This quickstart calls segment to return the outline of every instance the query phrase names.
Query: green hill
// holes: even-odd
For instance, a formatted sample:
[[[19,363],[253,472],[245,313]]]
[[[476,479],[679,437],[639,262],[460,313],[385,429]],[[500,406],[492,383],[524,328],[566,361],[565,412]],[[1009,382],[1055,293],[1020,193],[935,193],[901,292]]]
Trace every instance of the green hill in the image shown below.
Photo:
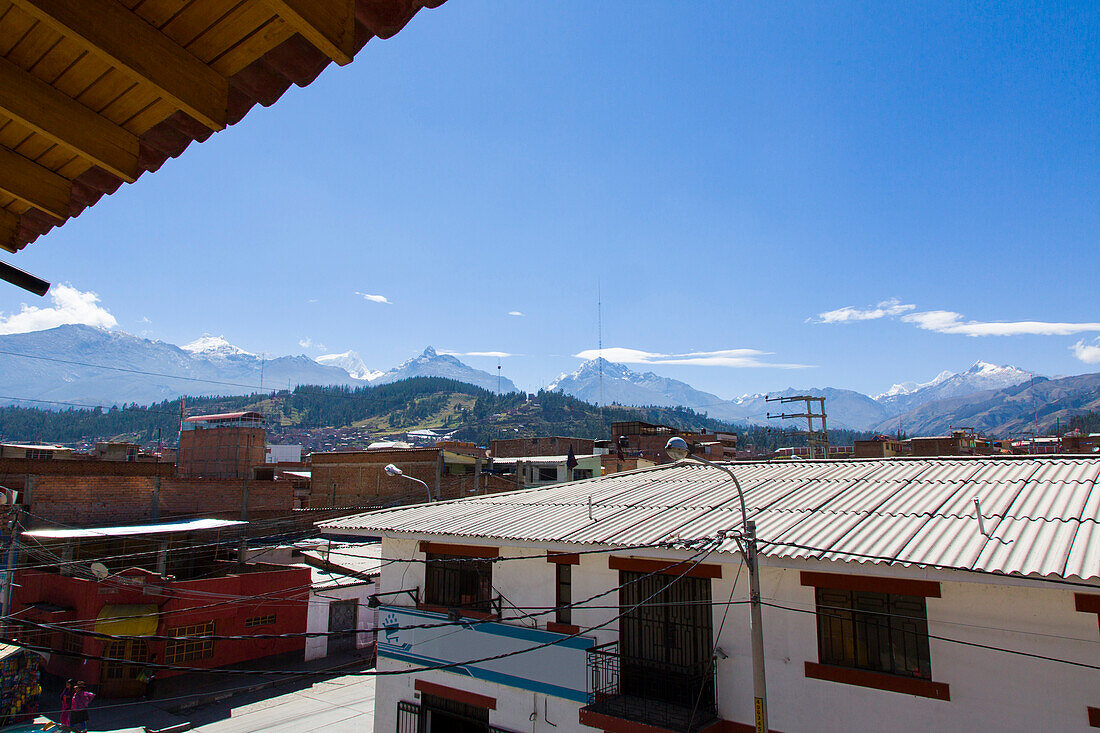
[[[98,440],[128,440],[147,445],[175,445],[181,416],[224,412],[254,410],[266,415],[272,440],[304,431],[353,427],[359,435],[374,437],[430,427],[454,432],[454,438],[486,445],[492,438],[562,435],[600,439],[610,438],[612,422],[636,420],[672,425],[676,428],[740,433],[742,445],[766,451],[782,445],[799,445],[800,438],[787,436],[782,431],[752,426],[740,426],[714,420],[684,408],[597,406],[557,392],[496,394],[466,383],[434,377],[418,377],[374,387],[300,386],[293,390],[241,396],[185,398],[141,406],[135,404],[114,408],[48,410],[12,406],[0,408],[0,440],[53,442],[65,444],[88,443]],[[834,444],[849,444],[857,434],[846,431],[831,431]]]

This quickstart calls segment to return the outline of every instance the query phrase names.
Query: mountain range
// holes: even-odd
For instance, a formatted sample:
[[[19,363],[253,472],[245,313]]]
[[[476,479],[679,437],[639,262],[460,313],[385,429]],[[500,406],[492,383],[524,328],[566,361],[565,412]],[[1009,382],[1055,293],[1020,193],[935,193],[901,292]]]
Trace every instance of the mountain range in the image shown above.
[[[206,335],[181,347],[112,330],[80,325],[67,325],[41,331],[0,336],[0,404],[12,402],[94,404],[148,404],[182,396],[233,395],[305,385],[375,386],[420,376],[447,378],[504,393],[519,391],[511,380],[469,366],[451,354],[441,354],[431,347],[387,371],[370,369],[354,350],[312,358],[302,355],[271,358],[244,351],[218,336]],[[600,359],[584,362],[577,370],[560,376],[545,388],[592,403],[631,406],[685,407],[721,421],[802,428],[805,422],[768,420],[768,413],[803,412],[803,403],[778,403],[773,398],[806,394],[825,397],[829,427],[878,432],[941,433],[959,425],[997,432],[1050,423],[1081,410],[1100,408],[1100,374],[1050,380],[1014,366],[1000,366],[980,361],[961,373],[945,371],[925,383],[901,383],[874,397],[842,388],[790,389],[726,400],[677,380]]]

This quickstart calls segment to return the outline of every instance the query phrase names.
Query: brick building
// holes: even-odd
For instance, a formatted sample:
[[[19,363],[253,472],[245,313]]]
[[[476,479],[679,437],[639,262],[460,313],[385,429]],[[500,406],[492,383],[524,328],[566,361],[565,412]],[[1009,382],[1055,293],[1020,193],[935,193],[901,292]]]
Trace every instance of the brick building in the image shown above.
[[[125,522],[149,522],[194,515],[197,511],[209,516],[238,519],[246,516],[252,520],[288,515],[294,506],[293,482],[285,480],[259,481],[247,479],[207,479],[133,475],[92,475],[86,476],[39,475],[25,477],[19,501],[29,513],[28,526],[44,522],[84,527]]]
[[[299,661],[306,645],[303,636],[279,639],[203,640],[200,636],[299,633],[306,631],[307,603],[312,576],[309,568],[236,562],[232,533],[245,524],[203,519],[174,524],[85,530],[57,529],[25,532],[37,552],[69,559],[70,563],[51,568],[26,568],[16,571],[11,607],[20,619],[41,624],[72,626],[72,632],[12,623],[15,636],[29,646],[52,650],[46,671],[62,678],[80,678],[96,686],[101,697],[132,697],[144,694],[143,662],[215,669],[269,656],[288,655]],[[91,636],[87,631],[128,636],[175,636],[174,640],[108,640]],[[111,574],[101,579],[93,577],[92,562],[102,562]],[[158,679],[181,673],[173,670],[158,670]],[[211,606],[213,598],[241,599]],[[130,660],[134,664],[100,661],[104,658]]]
[[[545,436],[541,437],[500,439],[491,441],[490,450],[492,458],[504,458],[531,457],[553,455],[567,455],[571,447],[575,455],[589,455],[595,452],[594,446],[595,441],[581,438],[554,436]]]
[[[737,435],[728,433],[720,433],[712,434],[680,430],[670,426],[633,421],[612,423],[612,445],[623,451],[625,457],[638,457],[657,463],[666,463],[671,461],[664,449],[668,439],[675,436],[680,437],[687,441],[692,451],[713,461],[731,460],[736,458],[736,447]]]
[[[361,507],[423,502],[428,499],[424,487],[405,477],[417,478],[427,484],[434,499],[448,499],[475,494],[516,488],[515,483],[481,472],[486,462],[476,457],[452,452],[438,447],[422,448],[399,448],[323,453],[314,453],[311,458],[311,494],[308,507]],[[391,463],[399,467],[407,477],[387,475],[384,467]]]
[[[211,415],[193,416],[184,419],[181,425],[177,463],[177,474],[181,477],[229,478],[251,478],[253,467],[265,464],[265,419],[261,414],[254,412],[238,412]]]

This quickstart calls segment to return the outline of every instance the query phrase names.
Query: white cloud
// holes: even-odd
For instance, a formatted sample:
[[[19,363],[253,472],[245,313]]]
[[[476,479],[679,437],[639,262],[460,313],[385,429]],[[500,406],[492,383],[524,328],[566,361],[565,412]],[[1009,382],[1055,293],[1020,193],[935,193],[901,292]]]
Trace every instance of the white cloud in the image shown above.
[[[299,340],[299,347],[307,349],[314,345],[310,337],[306,337]]]
[[[150,324],[151,320],[147,317],[146,316],[142,316],[139,320],[140,323],[146,324]]]
[[[491,357],[502,358],[520,356],[519,354],[497,351],[479,351],[461,352],[445,350],[441,350],[437,353],[455,356]]]
[[[809,368],[810,365],[777,363],[762,361],[760,357],[769,356],[773,353],[752,349],[736,349],[705,352],[692,352],[677,354],[665,354],[620,347],[611,347],[600,350],[592,349],[582,351],[574,355],[577,358],[588,360],[601,356],[610,362],[633,364],[678,365],[721,366],[737,368],[771,368],[790,369]]]
[[[513,310],[508,312],[508,316],[522,317],[526,315],[522,312]]]
[[[383,295],[363,293],[359,291],[355,291],[356,294],[361,296],[365,299],[372,302],[379,303],[390,304],[391,302]]]
[[[53,303],[52,307],[39,307],[22,304],[20,312],[9,315],[0,314],[0,334],[14,334],[42,330],[69,324],[79,324],[113,329],[117,324],[115,317],[98,304],[99,298],[97,294],[91,291],[83,292],[67,284],[57,284],[48,292]]]
[[[806,321],[825,324],[854,322],[887,318],[896,318],[924,330],[948,334],[965,335],[973,337],[1030,335],[1061,336],[1100,331],[1100,323],[1090,322],[1077,323],[1034,321],[986,321],[968,320],[960,313],[944,310],[915,311],[916,305],[902,303],[895,297],[868,308],[862,309],[849,306],[818,314],[817,319],[811,318]]]
[[[919,328],[940,333],[963,335],[974,337],[989,336],[1009,336],[1026,335],[1061,336],[1100,331],[1100,323],[1079,323],[1028,321],[990,322],[965,320],[962,314],[950,311],[934,310],[903,315],[901,320],[915,325]]]
[[[1082,340],[1070,347],[1076,358],[1085,363],[1092,364],[1100,363],[1100,338],[1096,338],[1091,345]]]
[[[894,317],[915,309],[915,305],[902,303],[896,297],[881,302],[874,306],[863,309],[859,309],[853,306],[848,306],[818,314],[818,323],[837,323],[854,322],[879,319],[886,317]]]

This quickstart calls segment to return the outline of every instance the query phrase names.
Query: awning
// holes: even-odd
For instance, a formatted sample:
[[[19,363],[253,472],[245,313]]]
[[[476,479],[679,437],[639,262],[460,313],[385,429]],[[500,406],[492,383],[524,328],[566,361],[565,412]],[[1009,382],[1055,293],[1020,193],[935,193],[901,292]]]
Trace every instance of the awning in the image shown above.
[[[105,605],[98,615],[94,629],[98,633],[129,636],[137,636],[156,635],[159,623],[159,610],[156,605],[148,604],[135,604],[131,605]]]

